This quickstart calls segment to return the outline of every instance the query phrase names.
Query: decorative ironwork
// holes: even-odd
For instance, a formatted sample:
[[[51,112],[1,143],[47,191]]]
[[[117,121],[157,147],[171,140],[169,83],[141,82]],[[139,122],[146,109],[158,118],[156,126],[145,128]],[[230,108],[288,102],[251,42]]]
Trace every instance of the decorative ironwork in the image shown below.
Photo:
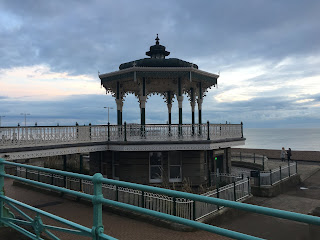
[[[143,127],[138,124],[127,124],[126,130],[123,125],[110,125],[108,129],[108,125],[92,126],[73,126],[37,127],[0,127],[0,149],[42,146],[97,142],[104,142],[108,141],[108,132],[110,141],[125,141],[125,132],[127,141],[184,141],[207,140],[207,136],[209,136],[211,140],[221,140],[241,138],[241,124],[210,124],[209,133],[207,124],[194,125],[190,124],[176,125],[143,125]]]

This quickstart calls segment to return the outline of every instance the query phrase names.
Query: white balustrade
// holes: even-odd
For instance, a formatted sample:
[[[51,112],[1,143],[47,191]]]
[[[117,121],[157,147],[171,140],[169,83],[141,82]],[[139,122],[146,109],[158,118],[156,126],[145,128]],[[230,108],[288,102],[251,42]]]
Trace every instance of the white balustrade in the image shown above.
[[[128,124],[117,126],[119,125],[77,126],[62,126],[40,127],[0,127],[0,149],[28,147],[53,145],[72,144],[94,142],[119,141],[182,141],[208,140],[208,124],[197,124],[193,125],[189,124],[179,125],[148,125]],[[221,140],[238,138],[242,138],[241,124],[209,124],[209,136],[210,140]]]

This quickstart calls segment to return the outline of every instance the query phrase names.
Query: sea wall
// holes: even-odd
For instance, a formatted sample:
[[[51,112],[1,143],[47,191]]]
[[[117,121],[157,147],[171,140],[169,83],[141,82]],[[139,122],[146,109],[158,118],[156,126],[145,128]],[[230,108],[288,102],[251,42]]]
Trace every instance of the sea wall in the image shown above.
[[[232,148],[232,152],[252,153],[254,153],[264,155],[268,157],[270,159],[280,159],[281,145],[280,148],[276,150],[266,149],[259,149],[239,148]],[[292,149],[292,155],[291,159],[295,161],[295,160],[300,161],[315,161],[320,162],[320,151],[296,151]]]

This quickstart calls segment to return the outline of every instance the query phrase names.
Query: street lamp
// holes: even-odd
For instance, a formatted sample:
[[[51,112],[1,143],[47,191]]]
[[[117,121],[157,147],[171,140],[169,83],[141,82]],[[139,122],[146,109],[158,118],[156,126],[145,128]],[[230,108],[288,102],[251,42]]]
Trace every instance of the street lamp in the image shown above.
[[[6,116],[0,116],[0,128],[1,126],[1,119]]]
[[[26,116],[31,114],[29,113],[20,113],[20,115],[24,115],[25,123],[25,127],[26,125]]]
[[[108,125],[109,123],[109,110],[114,108],[110,107],[103,107],[107,109],[108,109]]]

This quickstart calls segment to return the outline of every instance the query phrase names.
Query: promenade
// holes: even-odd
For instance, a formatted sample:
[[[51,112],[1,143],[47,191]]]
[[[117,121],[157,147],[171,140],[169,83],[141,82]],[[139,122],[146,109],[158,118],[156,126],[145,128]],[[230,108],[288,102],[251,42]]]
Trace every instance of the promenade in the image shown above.
[[[117,215],[104,210],[103,215],[104,233],[115,238],[123,240],[135,240],[146,239],[150,240],[167,239],[187,240],[195,239],[204,240],[209,239],[224,240],[231,239],[204,231],[182,232],[169,229],[140,220],[136,220],[129,217]],[[92,224],[92,220],[93,210],[92,206],[56,196],[51,195],[17,186],[12,186],[12,179],[5,179],[5,191],[7,196],[35,207],[85,226],[91,228]],[[89,238],[58,232],[53,232],[61,239],[76,240],[89,239]],[[64,226],[49,219],[44,220],[44,222],[49,224],[63,227]],[[12,238],[4,239],[0,236],[1,240],[17,239]]]
[[[211,239],[224,240],[228,238],[203,231],[182,232],[151,224],[146,221],[134,219],[129,216],[121,216],[104,210],[103,219],[105,233],[119,239],[178,239]],[[318,196],[320,195],[320,164],[300,163],[298,169],[304,182],[299,186],[286,193],[273,198],[265,198],[253,197],[249,201],[253,204],[307,214],[316,207],[320,206],[320,200]],[[308,233],[308,225],[287,220],[251,213],[243,213],[222,223],[217,226],[251,235],[268,239],[294,239],[298,240],[307,239]],[[6,178],[5,185],[6,195],[17,200],[88,227],[92,227],[92,206],[55,196],[17,186],[12,186],[12,180]],[[62,239],[89,239],[87,238],[59,232],[57,236]],[[49,219],[44,219],[46,223],[59,226],[64,226]],[[4,238],[0,237],[1,240],[15,239],[13,238]],[[280,164],[276,160],[272,160],[275,165]],[[300,189],[301,185],[306,189]]]

